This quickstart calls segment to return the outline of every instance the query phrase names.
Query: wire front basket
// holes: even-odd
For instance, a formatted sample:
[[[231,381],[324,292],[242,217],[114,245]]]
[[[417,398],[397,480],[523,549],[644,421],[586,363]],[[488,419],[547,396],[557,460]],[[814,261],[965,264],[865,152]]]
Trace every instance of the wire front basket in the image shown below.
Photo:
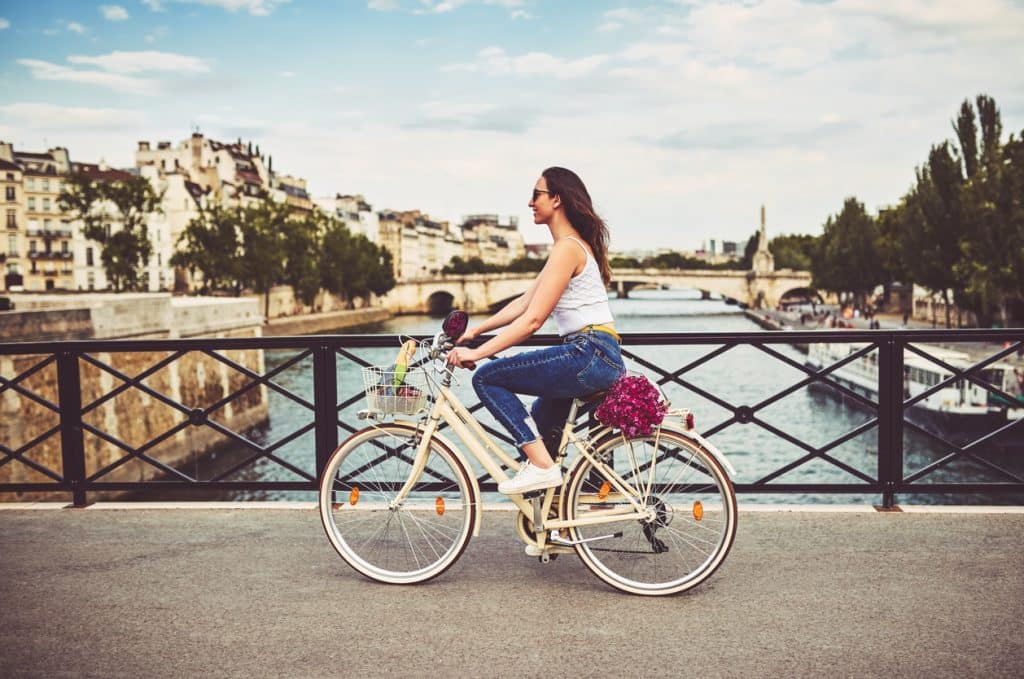
[[[364,386],[368,409],[381,414],[390,415],[398,414],[413,415],[427,408],[429,393],[426,373],[421,368],[410,368],[406,370],[401,367],[391,366],[371,366],[363,368]]]

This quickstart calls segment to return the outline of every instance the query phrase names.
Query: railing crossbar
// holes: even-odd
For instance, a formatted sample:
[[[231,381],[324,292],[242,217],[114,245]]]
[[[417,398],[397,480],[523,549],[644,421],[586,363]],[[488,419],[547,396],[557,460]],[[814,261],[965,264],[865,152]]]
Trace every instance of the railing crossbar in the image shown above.
[[[315,410],[315,405],[311,403],[272,381],[273,377],[312,354],[309,350],[301,353],[289,361],[277,367],[265,374],[261,375],[221,355],[215,351],[205,350],[201,352],[232,368],[253,380],[242,387],[213,404],[206,409],[206,413],[213,412],[250,389],[262,384],[312,411]]]

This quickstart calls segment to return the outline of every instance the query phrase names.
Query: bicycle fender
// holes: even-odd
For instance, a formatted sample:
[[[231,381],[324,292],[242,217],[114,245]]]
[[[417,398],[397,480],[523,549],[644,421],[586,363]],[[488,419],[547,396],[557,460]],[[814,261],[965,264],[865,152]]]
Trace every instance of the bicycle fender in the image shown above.
[[[481,493],[477,479],[472,467],[459,449],[446,437],[435,431],[432,438],[447,450],[464,468],[470,481],[471,502],[478,509],[474,513],[472,532],[473,537],[478,537],[482,520],[483,508],[481,498]],[[401,420],[394,420],[393,424],[402,426],[412,429],[418,429],[417,423]]]

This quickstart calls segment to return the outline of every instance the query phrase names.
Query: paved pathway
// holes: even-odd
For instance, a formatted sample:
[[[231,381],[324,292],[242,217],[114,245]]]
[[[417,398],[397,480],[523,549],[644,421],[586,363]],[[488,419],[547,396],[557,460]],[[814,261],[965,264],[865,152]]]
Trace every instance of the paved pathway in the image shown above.
[[[431,583],[410,587],[383,586],[360,578],[332,553],[313,510],[264,509],[134,510],[0,510],[0,675],[7,677],[415,677],[499,676],[972,677],[1020,676],[1024,670],[1024,514],[743,512],[735,548],[719,572],[696,591],[671,598],[649,599],[620,594],[604,586],[572,555],[545,566],[521,553],[508,512],[487,513],[483,534],[449,572]]]

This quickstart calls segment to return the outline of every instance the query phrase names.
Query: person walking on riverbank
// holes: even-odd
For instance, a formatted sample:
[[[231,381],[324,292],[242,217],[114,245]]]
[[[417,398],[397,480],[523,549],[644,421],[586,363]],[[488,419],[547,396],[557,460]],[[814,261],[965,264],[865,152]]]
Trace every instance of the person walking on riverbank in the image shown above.
[[[478,338],[481,334],[504,326],[504,330],[477,348],[455,347],[448,356],[449,364],[474,369],[477,363],[529,338],[553,313],[563,344],[493,360],[475,370],[473,386],[485,407],[507,429],[528,460],[515,477],[499,484],[500,493],[517,494],[558,486],[562,480],[561,471],[553,459],[572,399],[609,388],[625,370],[606,290],[611,273],[607,257],[609,235],[605,223],[595,211],[589,193],[578,175],[564,168],[549,167],[536,182],[529,204],[533,211],[535,223],[548,225],[553,242],[549,258],[528,291],[497,313],[467,331],[457,340],[460,345]],[[517,394],[537,396],[529,414]]]

